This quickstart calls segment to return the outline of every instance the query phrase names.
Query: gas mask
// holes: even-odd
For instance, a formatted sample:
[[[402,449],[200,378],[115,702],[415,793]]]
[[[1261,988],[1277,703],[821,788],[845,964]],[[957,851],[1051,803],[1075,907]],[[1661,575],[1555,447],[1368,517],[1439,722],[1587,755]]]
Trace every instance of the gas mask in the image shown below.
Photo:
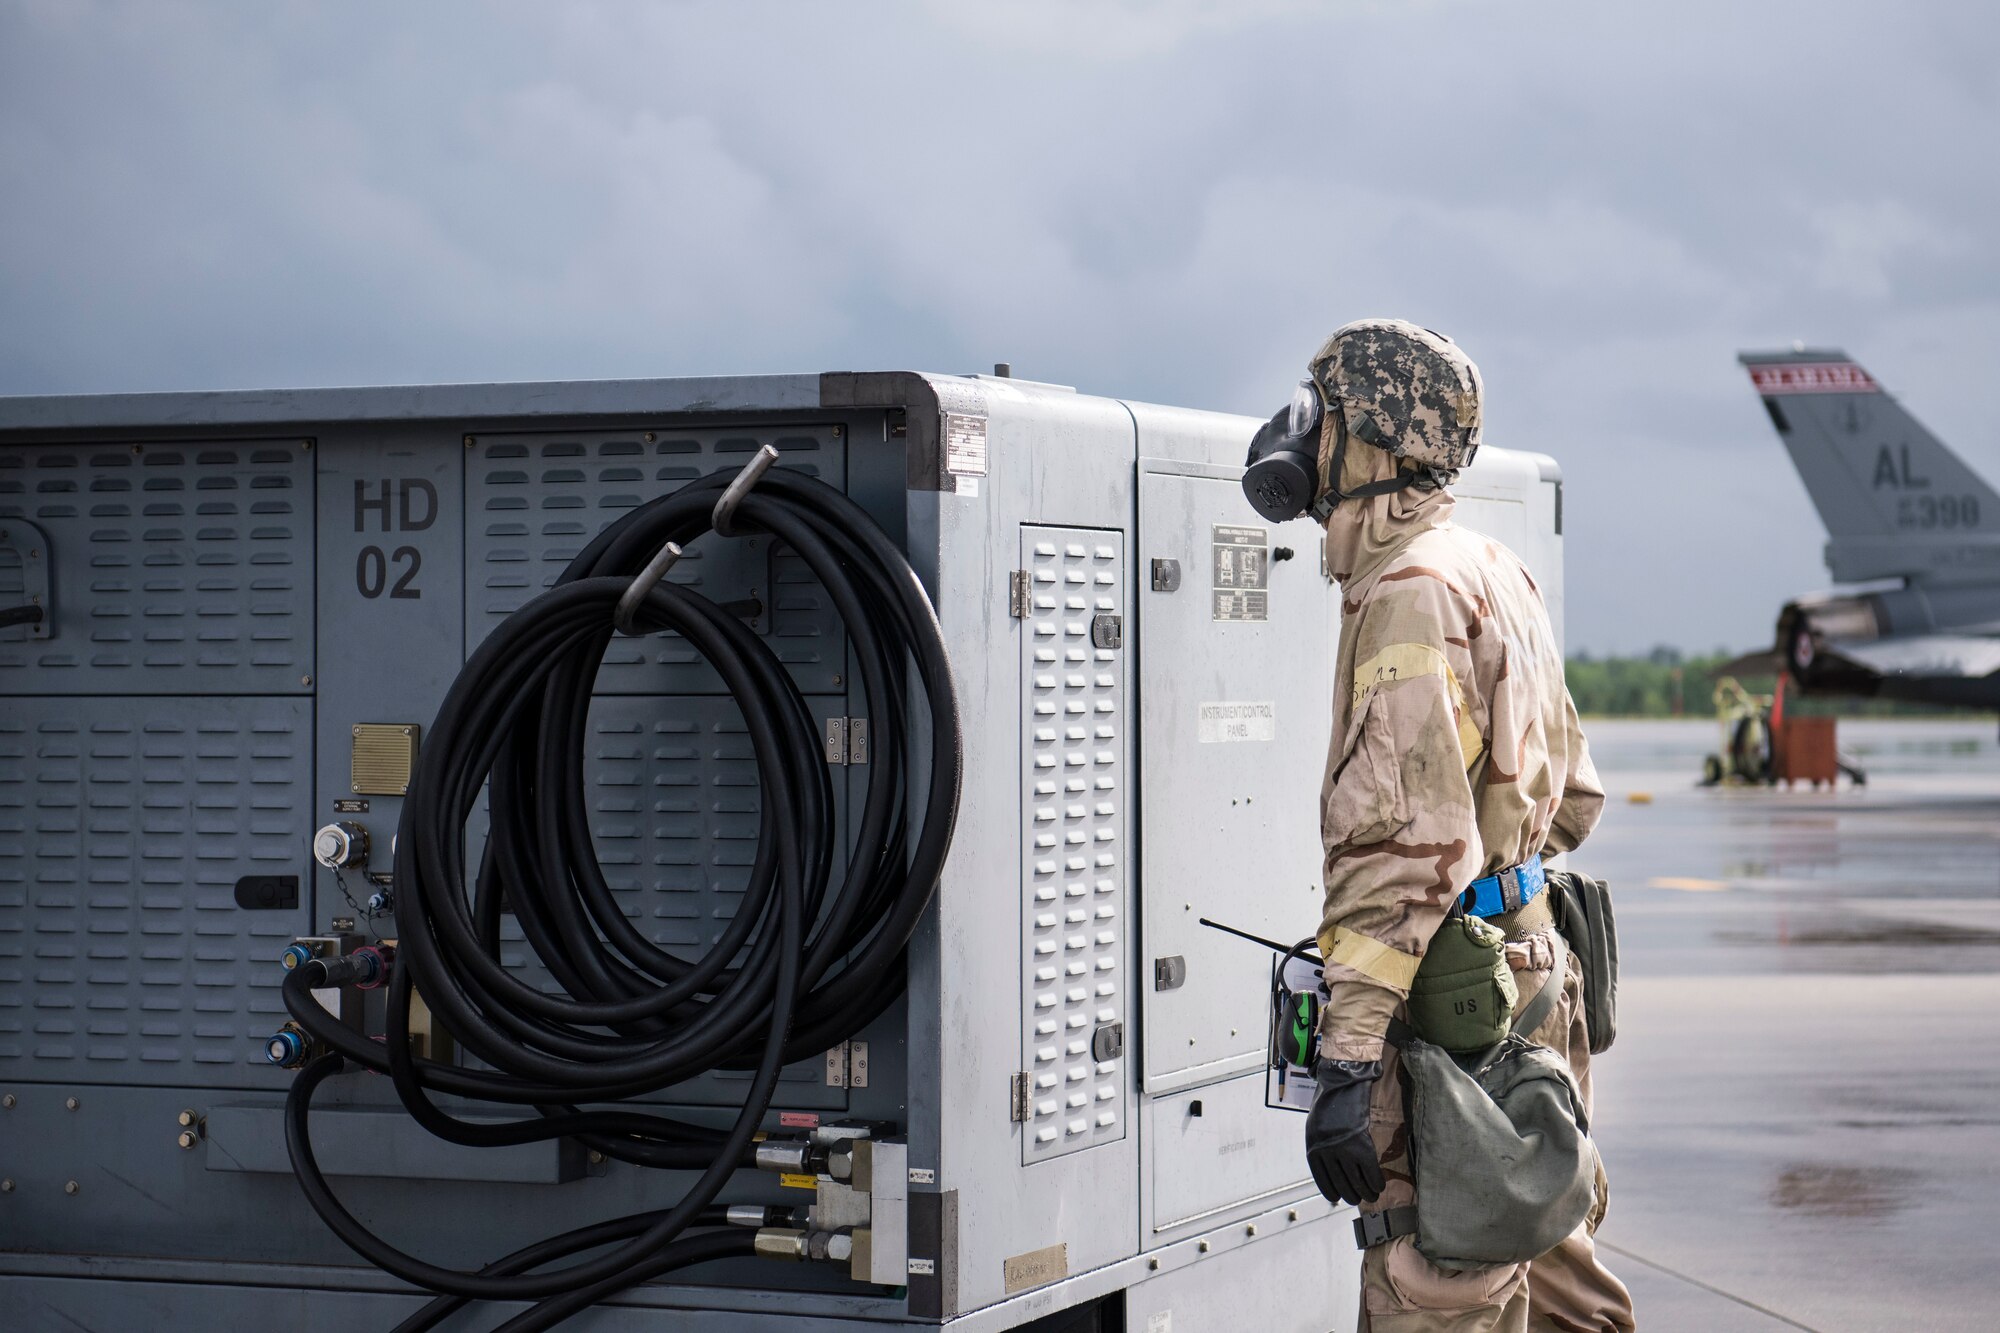
[[[1306,515],[1323,524],[1340,501],[1386,494],[1406,488],[1417,480],[1417,473],[1404,473],[1345,492],[1338,489],[1348,436],[1344,414],[1338,410],[1330,411],[1318,384],[1312,378],[1300,381],[1290,405],[1277,413],[1256,432],[1251,443],[1241,484],[1251,505],[1266,520],[1276,524]],[[1330,423],[1334,438],[1329,485],[1322,489],[1318,462],[1321,437]]]

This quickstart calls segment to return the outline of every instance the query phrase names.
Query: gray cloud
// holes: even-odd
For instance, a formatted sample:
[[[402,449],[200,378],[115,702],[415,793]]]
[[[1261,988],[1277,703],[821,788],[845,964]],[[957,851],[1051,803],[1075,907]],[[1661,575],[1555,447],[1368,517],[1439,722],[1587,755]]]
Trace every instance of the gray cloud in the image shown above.
[[[1824,582],[1818,526],[1732,355],[1798,338],[1849,348],[1978,468],[2000,481],[1989,364],[2000,347],[2000,276],[1990,224],[2000,200],[2000,18],[1983,4],[1691,3],[1651,7],[1477,3],[633,4],[218,5],[17,0],[0,17],[0,393],[733,372],[890,365],[972,369],[997,360],[1090,390],[1261,414],[1279,400],[1326,329],[1358,314],[1396,313],[1448,330],[1480,358],[1493,399],[1489,440],[1556,453],[1569,475],[1570,641],[1595,650],[1759,643],[1784,596]]]

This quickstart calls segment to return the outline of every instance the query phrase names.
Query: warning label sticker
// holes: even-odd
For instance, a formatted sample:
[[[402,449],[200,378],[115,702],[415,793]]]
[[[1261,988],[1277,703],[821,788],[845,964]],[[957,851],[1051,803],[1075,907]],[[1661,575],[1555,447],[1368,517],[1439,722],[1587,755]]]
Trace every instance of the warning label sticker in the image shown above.
[[[1268,621],[1268,592],[1269,554],[1266,528],[1214,525],[1212,529],[1212,573],[1213,621]]]
[[[988,471],[987,422],[986,417],[947,412],[943,414],[942,429],[945,470],[950,475],[957,477],[985,477]]]
[[[1267,742],[1275,740],[1276,732],[1274,703],[1266,701],[1254,702],[1219,702],[1200,703],[1198,721],[1198,742],[1204,744],[1242,742]]]

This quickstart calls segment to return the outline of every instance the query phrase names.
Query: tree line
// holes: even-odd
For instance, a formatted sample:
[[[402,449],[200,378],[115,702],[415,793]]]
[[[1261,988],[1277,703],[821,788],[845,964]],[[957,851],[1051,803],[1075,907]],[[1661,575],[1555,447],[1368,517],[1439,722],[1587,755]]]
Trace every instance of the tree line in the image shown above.
[[[1598,656],[1580,652],[1566,661],[1567,683],[1579,712],[1587,716],[1662,718],[1678,716],[1711,717],[1714,713],[1713,692],[1722,667],[1734,656],[1726,653],[1689,656],[1663,645],[1640,657]],[[1949,713],[1955,710],[1877,699],[1804,698],[1788,695],[1787,708],[1802,714],[1850,716],[1911,716]],[[1766,695],[1775,692],[1774,674],[1738,674],[1737,680],[1753,694]]]

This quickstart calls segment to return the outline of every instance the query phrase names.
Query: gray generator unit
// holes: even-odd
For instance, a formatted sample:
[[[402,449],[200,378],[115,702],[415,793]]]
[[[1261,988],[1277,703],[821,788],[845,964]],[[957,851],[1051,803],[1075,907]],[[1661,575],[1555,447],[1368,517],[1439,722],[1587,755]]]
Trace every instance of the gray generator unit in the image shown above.
[[[932,601],[958,715],[959,799],[947,846],[888,980],[826,1049],[786,1049],[759,1131],[689,1234],[744,1231],[705,1261],[587,1299],[561,1326],[583,1330],[1013,1329],[1350,1329],[1359,1299],[1351,1227],[1310,1185],[1297,1115],[1266,1107],[1268,951],[1199,924],[1204,917],[1287,943],[1317,929],[1321,896],[1316,798],[1327,744],[1340,602],[1312,523],[1262,524],[1239,487],[1254,419],[1104,398],[1006,377],[841,372],[768,377],[0,399],[0,607],[41,611],[0,631],[0,1319],[16,1330],[391,1329],[432,1297],[359,1257],[307,1202],[287,1142],[287,1097],[324,1044],[296,1022],[286,986],[307,986],[329,1021],[378,1056],[374,1072],[327,1057],[308,1122],[318,1173],[356,1223],[433,1265],[470,1272],[554,1234],[679,1204],[704,1171],[685,1151],[642,1162],[604,1132],[491,1145],[438,1138],[407,1111],[389,1060],[500,1077],[413,967],[412,829],[450,749],[523,731],[514,714],[450,740],[439,707],[484,644],[590,551],[607,524],[777,452],[751,498],[807,477],[864,510]],[[608,609],[593,624],[604,660],[571,718],[578,763],[534,787],[572,810],[614,908],[644,942],[691,966],[723,946],[777,823],[747,704],[686,634],[609,634]],[[733,531],[691,540],[664,582],[719,607],[797,686],[790,727],[809,727],[833,875],[862,836],[870,779],[898,759],[897,825],[877,872],[893,880],[939,805],[924,794],[944,750],[910,653],[894,654],[896,718],[871,705],[867,646],[809,559],[754,521],[749,498]],[[1460,482],[1461,518],[1519,551],[1561,621],[1560,479],[1550,459],[1487,448]],[[712,1146],[756,1091],[755,1060],[732,1058],[608,1108],[664,1118]],[[493,962],[542,996],[568,991],[512,886],[485,920]],[[486,847],[524,841],[496,780],[484,796],[462,795],[468,878]],[[475,1128],[537,1118],[535,1108],[437,1093],[436,1106]],[[529,1299],[475,1301],[439,1326],[485,1330],[534,1308]],[[584,1264],[636,1235],[631,1229],[547,1263]],[[765,1042],[768,1015],[738,1015],[741,1052]],[[730,977],[775,965],[746,946]],[[800,1009],[797,1033],[840,1021]]]

